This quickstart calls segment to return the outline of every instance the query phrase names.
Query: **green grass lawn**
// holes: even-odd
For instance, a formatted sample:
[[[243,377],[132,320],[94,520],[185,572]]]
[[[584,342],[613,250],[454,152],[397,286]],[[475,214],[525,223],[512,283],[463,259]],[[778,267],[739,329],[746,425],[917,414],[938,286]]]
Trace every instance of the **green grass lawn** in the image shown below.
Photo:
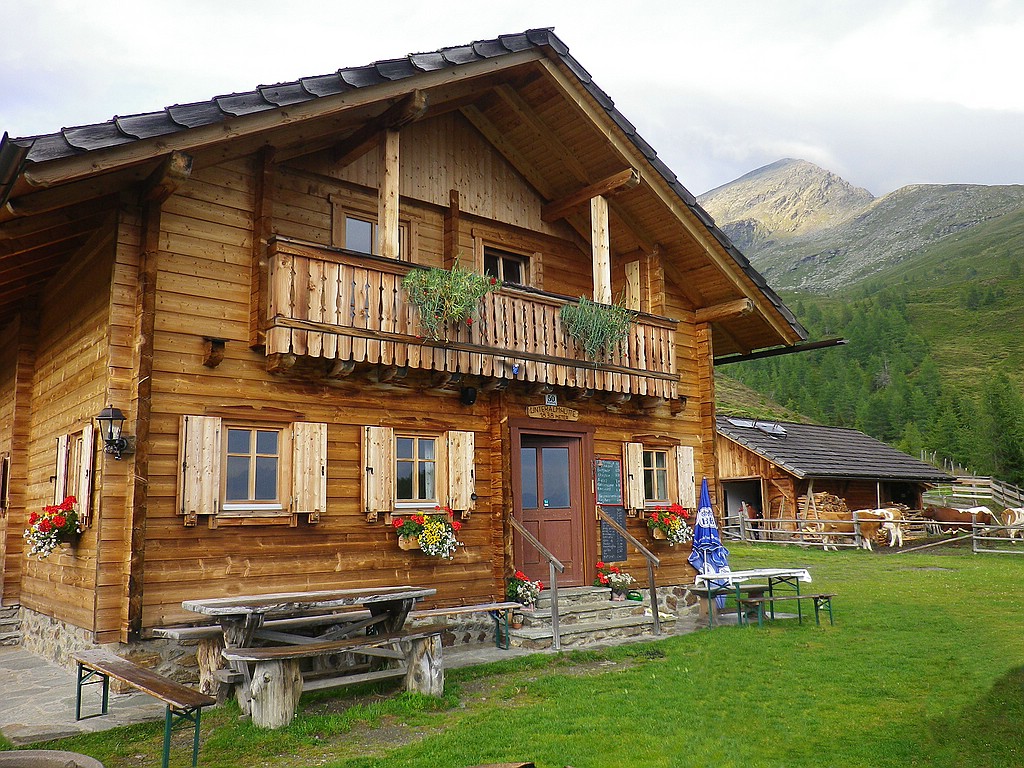
[[[835,627],[783,621],[762,629],[726,627],[603,652],[537,656],[449,673],[446,698],[438,700],[398,693],[391,688],[312,694],[303,698],[300,714],[288,729],[258,732],[230,706],[204,716],[200,764],[206,768],[247,766],[411,767],[439,768],[528,759],[543,767],[673,766],[1018,766],[1024,759],[1024,557],[931,553],[888,555],[852,552],[837,553],[734,545],[732,567],[806,566],[814,576],[813,590],[834,592]],[[147,724],[45,745],[93,754],[111,768],[159,765],[161,725]],[[171,765],[186,765],[186,735],[181,732]]]

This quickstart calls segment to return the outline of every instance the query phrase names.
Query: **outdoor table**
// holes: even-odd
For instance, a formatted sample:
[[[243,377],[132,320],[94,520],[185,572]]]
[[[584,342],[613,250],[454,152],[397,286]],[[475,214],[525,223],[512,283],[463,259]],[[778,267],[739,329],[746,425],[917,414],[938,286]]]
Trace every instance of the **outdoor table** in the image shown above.
[[[753,580],[765,580],[768,586],[768,596],[773,597],[775,586],[791,587],[798,596],[800,592],[800,582],[811,582],[811,577],[806,568],[766,568],[745,570],[714,572],[697,574],[694,579],[695,587],[703,585],[707,588],[709,605],[709,626],[713,626],[711,604],[713,590],[722,586],[735,587],[737,602],[741,596],[740,584]],[[743,622],[742,611],[737,607],[738,622]],[[800,601],[796,601],[798,613],[800,612]],[[771,615],[774,620],[774,607],[771,606]]]
[[[361,606],[370,611],[372,619],[364,625],[381,625],[378,631],[383,633],[396,632],[402,629],[408,614],[417,600],[437,594],[435,589],[409,586],[382,587],[279,593],[260,595],[247,595],[182,601],[182,608],[216,618],[222,627],[225,645],[229,647],[248,647],[268,614],[309,615],[333,609]]]

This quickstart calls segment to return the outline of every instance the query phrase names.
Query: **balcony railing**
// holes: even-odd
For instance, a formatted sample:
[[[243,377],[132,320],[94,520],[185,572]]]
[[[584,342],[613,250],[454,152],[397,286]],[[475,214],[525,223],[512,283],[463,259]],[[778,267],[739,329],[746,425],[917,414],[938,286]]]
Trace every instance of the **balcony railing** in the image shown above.
[[[637,316],[626,339],[600,361],[589,360],[562,327],[559,308],[572,300],[532,290],[505,287],[484,297],[473,323],[449,328],[446,341],[425,338],[415,309],[400,286],[403,275],[413,267],[409,264],[279,240],[272,244],[268,281],[269,323],[266,334],[266,354],[283,354],[424,369],[492,378],[547,383],[553,385],[670,398],[676,397],[677,383],[674,342],[675,321],[644,314]]]

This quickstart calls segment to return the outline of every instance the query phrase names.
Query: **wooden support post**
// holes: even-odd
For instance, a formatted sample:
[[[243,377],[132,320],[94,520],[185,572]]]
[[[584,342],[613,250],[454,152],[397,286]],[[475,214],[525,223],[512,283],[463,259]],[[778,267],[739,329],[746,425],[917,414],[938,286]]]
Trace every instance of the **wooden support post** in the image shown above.
[[[625,268],[625,279],[626,283],[625,300],[625,307],[634,311],[641,311],[641,291],[640,260],[635,260],[626,263]]]
[[[404,652],[407,666],[405,681],[406,690],[439,697],[444,693],[444,671],[442,651],[442,643],[440,634],[433,634],[426,637],[403,641],[401,645]]]
[[[380,155],[378,167],[378,252],[381,257],[391,259],[398,259],[400,238],[399,219],[399,142],[400,135],[397,130],[386,129],[381,136]]]
[[[294,717],[297,705],[302,692],[303,682],[298,658],[258,662],[251,682],[251,713],[253,725],[263,728],[279,728],[288,725]]]
[[[612,304],[612,297],[610,261],[610,239],[608,223],[608,206],[606,198],[600,195],[591,198],[591,219],[592,239],[594,302],[605,304]]]
[[[444,251],[443,256],[445,269],[451,269],[459,253],[459,240],[461,215],[460,208],[460,195],[457,189],[451,189],[449,193],[449,206],[444,215],[443,245]]]

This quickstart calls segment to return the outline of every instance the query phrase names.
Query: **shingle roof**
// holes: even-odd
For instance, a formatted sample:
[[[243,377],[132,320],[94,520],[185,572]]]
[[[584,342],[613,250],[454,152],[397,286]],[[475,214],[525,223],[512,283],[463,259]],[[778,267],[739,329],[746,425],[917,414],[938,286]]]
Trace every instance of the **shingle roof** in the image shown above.
[[[617,109],[608,94],[595,84],[589,72],[576,60],[551,28],[541,28],[426,53],[411,54],[402,58],[379,61],[365,66],[340,69],[336,72],[273,85],[261,86],[251,92],[218,96],[208,101],[170,106],[159,112],[113,118],[103,123],[67,128],[53,134],[12,139],[5,134],[0,139],[0,173],[0,203],[5,202],[17,173],[10,173],[25,164],[49,161],[221,122],[231,118],[252,114],[415,76],[423,72],[459,66],[539,47],[548,47],[554,52],[692,212],[802,339],[808,335],[792,313],[707,213],[627,119]]]
[[[955,479],[939,470],[856,430],[817,425],[722,417],[717,418],[718,433],[772,462],[798,478],[838,478],[932,482],[948,482]]]

